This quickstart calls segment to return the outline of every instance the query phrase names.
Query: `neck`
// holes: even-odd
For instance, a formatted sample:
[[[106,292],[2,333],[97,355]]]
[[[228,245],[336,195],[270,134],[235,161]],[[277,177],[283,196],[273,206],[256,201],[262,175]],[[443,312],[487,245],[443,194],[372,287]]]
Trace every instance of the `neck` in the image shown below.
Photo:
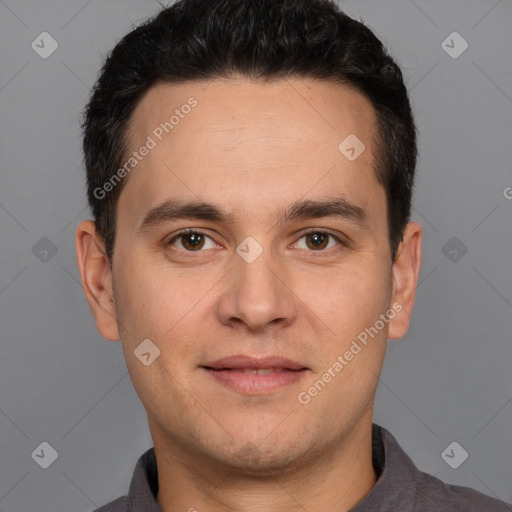
[[[358,424],[334,446],[327,446],[320,452],[297,463],[291,468],[273,473],[254,475],[183,450],[179,443],[159,443],[159,436],[153,435],[159,478],[159,490],[157,501],[163,512],[170,512],[175,510],[207,512],[270,512],[286,510],[293,512],[308,510],[321,510],[327,512],[338,512],[349,511],[370,492],[377,480],[372,461],[371,416]]]

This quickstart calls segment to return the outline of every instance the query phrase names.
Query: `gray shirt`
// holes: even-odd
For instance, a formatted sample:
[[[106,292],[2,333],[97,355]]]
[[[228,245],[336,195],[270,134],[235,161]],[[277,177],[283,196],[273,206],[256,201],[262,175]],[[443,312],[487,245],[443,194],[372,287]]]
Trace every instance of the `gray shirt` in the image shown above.
[[[412,461],[401,448],[393,436],[385,429],[373,423],[372,434],[372,453],[373,463],[378,479],[375,485],[362,501],[357,504],[350,512],[512,512],[512,506],[466,487],[445,484],[441,480],[418,470]],[[162,512],[155,499],[158,491],[158,475],[154,448],[151,448],[140,457],[136,465],[130,485],[128,496],[121,497],[94,512]]]

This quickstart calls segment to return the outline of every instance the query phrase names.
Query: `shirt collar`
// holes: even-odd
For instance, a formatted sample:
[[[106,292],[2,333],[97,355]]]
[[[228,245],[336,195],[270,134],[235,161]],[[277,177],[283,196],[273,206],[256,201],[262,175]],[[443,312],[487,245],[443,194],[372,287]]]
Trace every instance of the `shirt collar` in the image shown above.
[[[377,477],[377,482],[367,495],[349,512],[377,512],[383,510],[399,510],[403,512],[413,511],[414,503],[416,502],[417,478],[420,472],[389,431],[373,423],[372,428],[372,456],[373,464]]]

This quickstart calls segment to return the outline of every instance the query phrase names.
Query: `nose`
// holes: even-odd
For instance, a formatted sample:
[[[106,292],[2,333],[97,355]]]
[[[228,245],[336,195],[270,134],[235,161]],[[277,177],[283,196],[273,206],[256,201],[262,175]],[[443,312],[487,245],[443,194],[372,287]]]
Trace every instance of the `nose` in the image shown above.
[[[291,324],[297,316],[297,307],[296,298],[293,293],[290,278],[287,274],[284,263],[273,257],[270,250],[265,250],[256,260],[249,263],[237,254],[234,258],[234,266],[232,270],[226,277],[226,286],[220,297],[218,308],[219,319],[225,325],[239,328],[243,326],[250,331],[259,331],[267,329],[278,329]]]

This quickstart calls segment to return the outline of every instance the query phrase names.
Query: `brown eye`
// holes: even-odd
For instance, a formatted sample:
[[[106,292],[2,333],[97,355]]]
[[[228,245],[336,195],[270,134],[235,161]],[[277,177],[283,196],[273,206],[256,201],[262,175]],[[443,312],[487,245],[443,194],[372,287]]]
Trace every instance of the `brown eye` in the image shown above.
[[[310,233],[305,236],[307,246],[311,249],[316,250],[320,250],[324,249],[328,244],[330,235],[326,233],[316,232],[314,233]]]
[[[196,233],[190,233],[181,235],[182,245],[188,250],[194,251],[202,248],[204,244],[204,239],[203,235]]]
[[[178,249],[188,252],[199,252],[204,248],[207,241],[210,241],[210,247],[206,247],[207,248],[212,248],[215,244],[211,241],[210,237],[200,232],[196,231],[182,231],[175,236],[169,243],[169,245],[174,246]]]
[[[314,230],[304,233],[294,245],[297,248],[317,252],[325,252],[338,246],[342,246],[344,245],[339,237],[329,232]]]

